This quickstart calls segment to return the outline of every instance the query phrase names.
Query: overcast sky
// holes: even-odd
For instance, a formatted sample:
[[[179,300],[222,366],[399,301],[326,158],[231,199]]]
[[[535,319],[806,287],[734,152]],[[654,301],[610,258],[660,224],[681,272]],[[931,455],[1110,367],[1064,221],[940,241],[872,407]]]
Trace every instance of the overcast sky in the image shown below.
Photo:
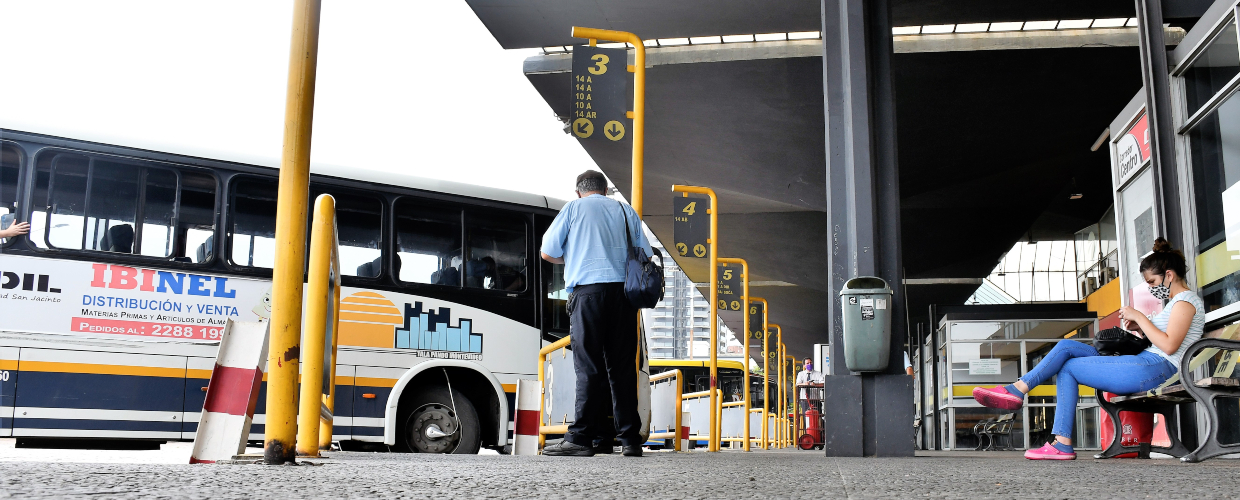
[[[0,44],[6,56],[0,87],[0,127],[218,158],[263,163],[279,162],[292,7],[292,0],[215,0],[211,2],[10,0],[0,0]],[[575,175],[595,165],[571,136],[564,134],[553,113],[521,73],[521,64],[534,50],[504,51],[462,0],[323,0],[312,161],[415,175],[570,198]]]

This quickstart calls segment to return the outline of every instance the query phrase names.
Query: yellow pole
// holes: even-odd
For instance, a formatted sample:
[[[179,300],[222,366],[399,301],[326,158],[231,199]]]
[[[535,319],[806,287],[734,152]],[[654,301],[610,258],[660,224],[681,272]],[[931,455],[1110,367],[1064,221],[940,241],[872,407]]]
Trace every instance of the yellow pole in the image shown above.
[[[761,434],[760,445],[762,449],[767,449],[767,438],[768,426],[767,421],[769,412],[767,407],[769,402],[768,385],[768,376],[766,372],[766,355],[764,348],[763,359],[763,381],[764,405],[762,409]],[[765,348],[768,331],[768,313],[769,305],[764,298],[749,298],[750,303],[761,303],[763,306],[763,341],[762,343]],[[748,361],[750,354],[748,345],[746,348],[746,365]]]
[[[279,180],[275,238],[276,249],[272,285],[272,310],[269,349],[264,461],[269,464],[280,464],[295,461],[296,416],[302,297],[305,257],[305,242],[311,138],[319,28],[320,0],[295,0],[292,27],[282,157]]]
[[[305,338],[302,346],[304,358],[308,361],[302,366],[301,392],[299,404],[297,442],[297,453],[302,456],[317,457],[319,448],[323,362],[327,350],[326,341],[328,314],[328,295],[331,291],[329,282],[332,278],[332,263],[334,223],[334,198],[324,193],[315,200],[312,229],[305,317]]]
[[[780,447],[785,447],[786,435],[786,422],[787,418],[786,403],[786,389],[784,384],[785,378],[785,367],[783,358],[784,354],[784,346],[782,342],[782,328],[778,333],[777,355],[778,369],[779,407],[779,419],[781,426],[779,438],[780,440]]]
[[[645,65],[646,52],[643,40],[633,33],[602,29],[578,27],[574,26],[570,32],[573,37],[590,39],[590,45],[594,46],[596,40],[604,40],[629,43],[635,47],[635,64],[627,67],[627,71],[634,73],[634,109],[628,113],[627,117],[633,119],[631,189],[630,204],[640,219],[643,215],[644,163],[644,137]],[[641,327],[641,316],[638,312],[638,337],[639,343],[643,338]],[[637,359],[638,369],[641,370],[640,359],[643,346],[639,345]],[[692,350],[692,328],[690,328],[690,353]]]
[[[718,220],[717,197],[711,188],[694,186],[672,185],[673,192],[679,192],[687,197],[689,193],[704,194],[708,196],[710,201],[709,213],[710,217],[710,236],[707,242],[709,246],[710,332],[711,342],[709,351],[710,395],[711,416],[708,451],[719,451],[720,445],[717,421],[715,415],[721,408],[721,400],[716,396],[718,363],[717,357],[718,345],[718,332],[717,327],[718,317],[717,268],[719,259],[717,254],[718,242]]]
[[[792,392],[789,398],[789,403],[791,407],[788,411],[794,415],[790,418],[789,427],[790,431],[789,440],[789,446],[795,446],[799,428],[799,395],[798,391],[795,387],[793,374],[797,373],[798,369],[797,363],[794,356],[785,354],[791,370],[791,374],[787,378],[786,382]]]
[[[323,421],[320,426],[319,450],[329,450],[331,445],[333,433],[335,408],[334,407],[336,392],[337,349],[339,337],[340,298],[341,294],[340,272],[335,272],[334,277],[334,293],[332,299],[332,315],[330,319],[332,326],[332,338],[329,382],[329,393],[323,398],[328,409],[333,415],[333,421]],[[340,270],[338,248],[338,242],[333,257],[335,269]]]
[[[726,264],[738,264],[742,267],[743,295],[741,303],[746,305],[746,310],[743,316],[744,338],[743,396],[744,408],[743,434],[745,438],[743,444],[743,451],[751,451],[750,440],[750,378],[748,365],[750,349],[750,320],[748,312],[749,296],[749,272],[747,261],[741,258],[719,258],[718,262]]]
[[[634,73],[634,109],[629,117],[633,119],[632,180],[630,203],[640,218],[643,213],[644,157],[644,135],[645,67],[646,51],[643,40],[633,33],[601,29],[579,27],[573,26],[571,36],[579,38],[627,43],[633,45],[635,52],[635,64],[627,67],[628,71]]]
[[[764,361],[764,377],[767,383],[764,389],[764,407],[770,408],[770,411],[778,412],[778,404],[770,400],[770,381],[775,380],[778,384],[778,367],[776,366],[776,373],[773,378],[769,370],[772,353],[770,350],[770,335],[781,330],[780,325],[767,322],[767,327],[763,353]],[[773,447],[778,446],[777,440],[778,436],[777,427],[776,430],[776,436],[769,438],[766,434],[763,438],[768,440],[763,447]],[[776,396],[778,399],[778,385],[776,388]]]

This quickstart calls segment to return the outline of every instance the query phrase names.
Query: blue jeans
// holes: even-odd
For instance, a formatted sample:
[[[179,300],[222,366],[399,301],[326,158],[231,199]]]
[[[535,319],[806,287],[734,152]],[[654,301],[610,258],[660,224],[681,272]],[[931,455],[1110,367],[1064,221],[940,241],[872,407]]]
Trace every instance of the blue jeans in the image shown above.
[[[1031,389],[1043,383],[1051,377],[1057,375],[1057,399],[1053,434],[1071,439],[1079,394],[1078,384],[1117,394],[1130,394],[1147,391],[1156,387],[1178,372],[1178,368],[1161,356],[1147,351],[1127,356],[1103,356],[1092,346],[1074,340],[1065,340],[1057,343],[1041,362],[1020,379]]]

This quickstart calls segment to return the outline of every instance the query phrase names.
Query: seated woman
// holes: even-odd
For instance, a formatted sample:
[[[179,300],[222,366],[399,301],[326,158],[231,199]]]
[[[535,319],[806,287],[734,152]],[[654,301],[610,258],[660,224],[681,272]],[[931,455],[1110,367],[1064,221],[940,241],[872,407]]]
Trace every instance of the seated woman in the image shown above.
[[[1019,410],[1028,391],[1057,375],[1057,403],[1053,428],[1054,440],[1040,448],[1027,450],[1024,457],[1035,460],[1073,460],[1076,456],[1071,445],[1078,397],[1078,384],[1117,394],[1133,394],[1153,389],[1178,372],[1182,355],[1189,345],[1201,338],[1204,329],[1205,307],[1200,297],[1189,289],[1185,280],[1186,264],[1183,253],[1173,249],[1166,240],[1160,238],[1155,241],[1154,252],[1143,259],[1139,269],[1153,296],[1164,301],[1170,299],[1159,314],[1147,317],[1132,307],[1120,308],[1120,318],[1127,329],[1149,338],[1153,345],[1137,355],[1119,356],[1103,356],[1091,345],[1072,340],[1059,341],[1039,364],[1013,384],[994,388],[975,388],[972,395],[983,406],[1006,410]]]

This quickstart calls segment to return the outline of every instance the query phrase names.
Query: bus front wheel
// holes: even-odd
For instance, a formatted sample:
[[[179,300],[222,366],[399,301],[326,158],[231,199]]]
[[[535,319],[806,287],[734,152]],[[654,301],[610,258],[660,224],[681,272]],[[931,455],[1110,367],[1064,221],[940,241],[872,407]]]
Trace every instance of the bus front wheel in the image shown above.
[[[419,395],[413,406],[414,409],[405,422],[403,435],[410,450],[421,453],[476,454],[480,449],[479,429],[479,419],[472,403],[461,392],[440,386],[431,388]]]

